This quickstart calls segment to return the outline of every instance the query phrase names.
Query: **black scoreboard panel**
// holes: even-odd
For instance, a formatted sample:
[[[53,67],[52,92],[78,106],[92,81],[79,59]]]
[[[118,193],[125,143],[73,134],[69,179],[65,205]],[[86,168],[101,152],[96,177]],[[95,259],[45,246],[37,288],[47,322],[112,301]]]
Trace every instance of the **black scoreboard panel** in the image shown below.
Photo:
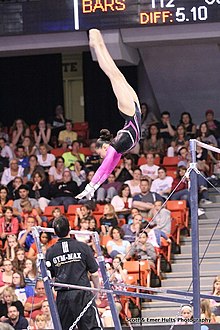
[[[144,26],[172,25],[177,24],[212,22],[220,22],[220,0],[78,0],[78,22],[77,19],[77,15],[75,15],[75,27],[84,30],[94,27],[103,28],[120,28]]]
[[[220,0],[0,0],[0,35],[33,34],[37,34],[53,32],[59,32],[79,30],[87,30],[94,27],[102,29],[114,29],[130,27],[138,27],[191,24],[213,22],[220,22]]]

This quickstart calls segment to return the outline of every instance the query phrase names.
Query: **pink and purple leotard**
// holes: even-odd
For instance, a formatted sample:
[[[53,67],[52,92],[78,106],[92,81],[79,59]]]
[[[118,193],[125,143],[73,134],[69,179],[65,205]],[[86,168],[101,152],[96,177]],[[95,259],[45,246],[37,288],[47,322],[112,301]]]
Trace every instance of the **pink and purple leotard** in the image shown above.
[[[138,143],[140,139],[141,129],[141,113],[139,107],[135,102],[135,114],[132,116],[128,116],[121,112],[120,113],[125,120],[124,128],[118,131],[116,137],[113,139],[108,148],[106,156],[103,161],[101,165],[96,172],[91,181],[92,185],[100,185],[107,179],[109,175],[114,169],[117,165],[122,155],[126,153],[132,149]]]

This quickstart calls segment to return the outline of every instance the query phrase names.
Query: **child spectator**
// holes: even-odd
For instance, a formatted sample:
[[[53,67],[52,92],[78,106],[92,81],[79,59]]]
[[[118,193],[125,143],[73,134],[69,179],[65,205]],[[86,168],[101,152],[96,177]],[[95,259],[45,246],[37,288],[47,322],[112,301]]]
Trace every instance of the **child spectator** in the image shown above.
[[[60,217],[62,213],[61,212],[60,208],[59,207],[55,207],[57,208],[54,208],[52,212],[53,218],[49,220],[48,224],[48,228],[53,228],[53,224],[54,220]]]
[[[15,252],[15,256],[12,263],[13,265],[13,270],[15,271],[19,271],[23,272],[23,271],[25,267],[26,256],[25,255],[25,251],[23,247],[18,247]]]
[[[18,271],[15,271],[12,276],[12,287],[15,291],[16,296],[17,296],[19,301],[21,301],[23,306],[29,296],[34,296],[34,291],[33,287],[27,286],[26,286],[24,277],[22,272]]]
[[[35,218],[34,218],[31,216],[30,215],[27,219],[26,224],[26,229],[22,230],[19,234],[18,237],[18,241],[20,245],[20,246],[24,247],[26,253],[27,252],[28,252],[32,243],[34,242],[34,238],[32,234],[32,227],[35,226]]]
[[[13,234],[7,236],[6,247],[6,258],[11,260],[13,261],[15,257],[15,253],[18,248],[20,247],[20,245],[18,241],[17,236]]]
[[[113,227],[117,227],[118,225],[118,221],[116,213],[113,205],[109,204],[106,204],[104,207],[104,211],[103,215],[100,219],[101,228],[101,232],[103,235],[107,235]]]
[[[3,262],[3,268],[1,268],[5,271],[3,273],[1,270],[0,275],[0,287],[3,287],[5,291],[5,287],[10,286],[12,283],[12,278],[13,272],[12,267],[12,263],[9,259],[5,259]]]
[[[23,200],[20,202],[20,206],[22,210],[22,211],[20,215],[22,219],[21,227],[24,229],[27,225],[27,219],[30,217],[32,217],[35,221],[34,225],[37,226],[41,226],[42,222],[42,220],[39,215],[37,210],[36,209],[32,207],[31,202],[28,200]]]
[[[25,262],[25,267],[23,273],[25,281],[26,286],[30,286],[34,288],[36,284],[37,276],[38,275],[37,272],[36,262],[34,260],[30,259],[27,258]]]
[[[0,218],[0,238],[2,242],[2,244],[3,248],[5,243],[8,235],[17,235],[19,230],[19,226],[18,219],[15,217],[13,217],[13,211],[12,207],[8,206],[3,209],[3,217]]]

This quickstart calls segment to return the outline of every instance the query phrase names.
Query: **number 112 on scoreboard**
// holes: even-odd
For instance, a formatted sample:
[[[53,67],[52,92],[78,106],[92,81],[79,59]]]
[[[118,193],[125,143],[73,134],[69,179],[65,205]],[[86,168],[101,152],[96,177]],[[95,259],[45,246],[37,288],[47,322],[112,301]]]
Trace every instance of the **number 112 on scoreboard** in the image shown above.
[[[151,0],[152,6],[153,10],[154,9],[159,6],[161,8],[170,8],[175,7],[174,0]]]

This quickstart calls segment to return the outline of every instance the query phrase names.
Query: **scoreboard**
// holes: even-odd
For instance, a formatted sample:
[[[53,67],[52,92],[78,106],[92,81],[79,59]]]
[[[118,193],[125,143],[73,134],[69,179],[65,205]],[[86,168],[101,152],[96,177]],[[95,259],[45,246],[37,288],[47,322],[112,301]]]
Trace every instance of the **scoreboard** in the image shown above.
[[[214,22],[220,22],[220,0],[0,0],[0,35],[35,34],[54,32],[59,32],[85,30],[92,28],[111,29],[171,25],[192,24]]]
[[[214,22],[220,22],[220,0],[81,0],[75,1],[74,12],[74,29],[88,29],[92,27],[105,28],[119,28],[145,26],[170,25],[191,23]]]

